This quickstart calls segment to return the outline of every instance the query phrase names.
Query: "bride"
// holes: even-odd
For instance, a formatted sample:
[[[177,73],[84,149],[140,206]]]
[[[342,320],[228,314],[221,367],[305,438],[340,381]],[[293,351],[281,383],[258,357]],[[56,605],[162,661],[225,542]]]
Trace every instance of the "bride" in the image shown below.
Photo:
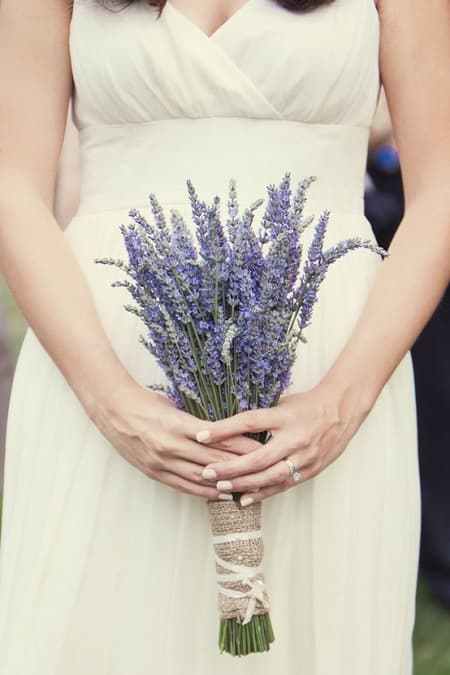
[[[1,0],[0,13],[0,267],[29,325],[16,368],[8,419],[0,572],[0,672],[4,675],[270,675],[410,675],[419,532],[419,498],[413,377],[409,349],[438,303],[450,277],[449,140],[450,6],[443,0],[279,0],[137,0],[107,5],[95,0]],[[225,193],[230,176],[236,177],[241,208],[260,196],[288,170],[296,180],[316,175],[307,206],[311,213],[330,208],[329,244],[348,236],[374,237],[363,211],[364,170],[368,136],[379,92],[380,76],[387,93],[405,182],[406,213],[385,261],[360,251],[338,263],[323,285],[306,345],[302,345],[291,388],[276,408],[246,412],[220,422],[205,423],[181,411],[145,386],[162,380],[157,366],[137,342],[141,327],[120,306],[129,299],[109,287],[115,273],[92,263],[96,257],[123,257],[119,228],[131,207],[145,209],[148,192],[155,192],[165,209],[173,206],[189,217],[185,179],[190,176],[202,199]],[[242,492],[242,506],[264,499],[265,569],[276,639],[269,653],[238,660],[218,653],[214,567],[204,501],[230,498],[231,491]],[[73,116],[81,134],[82,182],[80,208],[63,234],[52,216],[54,185],[69,99],[73,93]],[[274,438],[263,448],[244,434],[269,428]]]

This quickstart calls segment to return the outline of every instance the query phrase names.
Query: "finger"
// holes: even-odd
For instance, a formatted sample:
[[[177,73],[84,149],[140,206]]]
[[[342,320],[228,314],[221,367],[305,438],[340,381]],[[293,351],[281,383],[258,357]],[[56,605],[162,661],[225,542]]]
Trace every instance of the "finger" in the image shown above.
[[[188,461],[182,460],[174,460],[169,463],[160,470],[169,472],[177,475],[190,482],[210,488],[213,487],[216,491],[216,496],[218,493],[217,487],[212,484],[210,480],[207,480],[202,477],[202,472],[205,466]]]
[[[217,439],[213,442],[209,441],[214,423],[201,420],[183,411],[177,411],[177,415],[171,419],[168,429],[171,433],[183,437],[187,437],[196,442],[206,444],[210,447],[227,450],[236,454],[244,454],[254,450],[261,444],[257,441],[242,434],[237,433],[227,438],[221,438]]]
[[[253,503],[260,502],[269,497],[283,492],[293,487],[292,484],[285,482],[280,484],[262,488],[256,492],[250,492],[242,494],[240,498],[240,502],[242,507],[248,506]]]
[[[289,477],[283,482],[276,484],[263,487],[256,491],[245,491],[241,493],[240,501],[242,506],[247,506],[254,502],[261,501],[266,498],[287,490],[307,481],[317,475],[321,470],[321,465],[317,462],[313,462],[301,467],[301,470],[298,471],[300,479],[293,481],[289,473]],[[300,463],[294,462],[298,468],[299,464]]]
[[[266,469],[258,473],[253,473],[235,478],[231,481],[220,481],[216,483],[217,489],[226,492],[230,491],[234,492],[243,493],[254,491],[266,487],[275,486],[286,483],[290,478],[290,472],[285,462],[277,462]]]
[[[189,460],[197,464],[201,464],[203,469],[210,464],[218,462],[226,464],[237,457],[236,453],[209,447],[187,440],[186,442],[178,446],[177,453],[178,456]]]
[[[171,434],[167,433],[160,433],[156,443],[153,438],[144,439],[149,455],[150,456],[154,455],[155,449],[161,464],[160,469],[166,468],[166,464],[174,459],[184,459],[202,465],[202,468],[211,463],[226,463],[232,459],[236,459],[236,454],[223,450],[212,448],[203,444],[197,443],[187,438],[182,439],[175,437]]]
[[[183,477],[167,471],[162,471],[150,477],[156,480],[189,495],[200,497],[214,501],[218,500],[218,491],[214,489],[188,480]]]
[[[168,462],[161,462],[159,458],[157,460],[143,466],[144,473],[153,478],[159,480],[158,476],[164,473],[170,473],[175,475],[190,483],[213,489],[215,499],[218,498],[219,492],[215,486],[211,485],[211,481],[205,480],[202,476],[203,466],[194,462],[186,461],[182,459],[173,459]],[[223,494],[222,499],[226,498]]]
[[[302,455],[290,455],[289,459],[291,460],[296,468],[295,477],[291,476],[291,471],[284,458],[270,466],[266,470],[235,478],[231,481],[218,481],[215,486],[222,492],[237,492],[243,494],[247,492],[254,492],[267,487],[276,486],[286,483],[292,486],[302,481],[304,475],[310,475],[311,466],[318,466],[315,454],[307,454]]]
[[[288,454],[294,452],[296,448],[292,447],[293,441],[292,434],[285,432],[280,432],[277,436],[261,446],[256,450],[243,456],[238,457],[227,462],[213,463],[206,466],[203,476],[212,480],[216,477],[218,481],[227,481],[251,474],[260,473],[283,458]]]
[[[262,501],[266,498],[287,490],[310,480],[320,473],[326,467],[319,461],[313,461],[301,467],[301,470],[297,470],[301,477],[296,481],[292,480],[289,473],[289,478],[279,484],[269,485],[265,487],[261,487],[258,491],[246,491],[241,493],[240,500],[241,506],[247,506],[254,502]],[[290,458],[298,468],[300,465],[300,460]]]
[[[234,481],[230,489],[234,489],[234,482],[237,478],[261,472],[273,464],[279,458],[274,456],[270,449],[263,446],[261,448],[253,452],[238,457],[225,462],[215,463],[211,463],[206,466],[203,472],[203,477],[212,480],[220,482]]]
[[[282,484],[263,487],[255,493],[250,491],[241,494],[240,501],[242,506],[247,506],[254,502],[261,501],[267,497],[272,496],[306,482],[312,479],[320,473],[325,467],[317,461],[301,469],[300,474],[300,479],[296,482],[289,480]]]
[[[197,432],[195,437],[198,442],[205,442],[212,444],[230,437],[240,436],[249,433],[256,433],[278,428],[279,418],[279,413],[276,407],[270,408],[252,410],[240,413],[226,419],[209,423],[204,423],[199,432]]]
[[[202,420],[184,411],[177,409],[176,408],[174,414],[170,415],[166,420],[162,420],[162,425],[171,432],[177,435],[190,438],[200,443],[203,442],[209,438],[209,430],[212,428],[213,422]]]
[[[208,443],[208,446],[228,451],[240,455],[246,454],[257,449],[262,445],[260,442],[245,436],[236,436],[220,441],[218,441],[212,445]]]
[[[298,432],[293,433],[292,428],[287,428],[280,431],[257,450],[244,456],[235,458],[231,462],[207,465],[204,477],[213,478],[213,471],[219,481],[233,479],[253,473],[260,473],[280,460],[284,460],[296,453],[300,467],[310,463],[319,457],[319,448],[317,442],[313,443],[309,437]]]

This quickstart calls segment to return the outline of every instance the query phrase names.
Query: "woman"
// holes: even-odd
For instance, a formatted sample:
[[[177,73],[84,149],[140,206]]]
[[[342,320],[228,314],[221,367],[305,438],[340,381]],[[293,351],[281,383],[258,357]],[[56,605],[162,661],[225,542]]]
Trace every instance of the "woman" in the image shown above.
[[[136,1],[116,13],[91,0],[75,0],[72,13],[64,0],[3,0],[0,18],[1,117],[1,266],[30,324],[16,371],[9,417],[0,603],[0,670],[3,675],[157,675],[198,674],[410,675],[419,518],[413,379],[408,349],[434,309],[450,277],[450,239],[448,193],[448,2],[411,0],[308,0],[249,0],[242,2],[172,0],[160,6]],[[162,376],[136,340],[142,327],[122,312],[128,295],[108,286],[118,275],[92,262],[96,257],[124,255],[118,227],[131,207],[145,208],[147,193],[155,192],[166,209],[174,205],[187,216],[188,202],[184,182],[189,175],[202,198],[225,193],[230,176],[236,177],[242,207],[289,170],[296,181],[311,173],[319,178],[309,192],[308,210],[332,209],[329,243],[350,235],[374,236],[363,214],[364,169],[368,134],[379,89],[378,53],[404,169],[407,212],[385,262],[366,252],[353,253],[327,277],[312,325],[295,370],[293,389],[274,410],[253,411],[222,422],[206,424],[181,412],[144,386]],[[264,499],[265,569],[277,638],[269,654],[237,660],[218,654],[213,559],[203,500],[225,498],[232,489],[243,492],[243,503]],[[75,113],[82,147],[82,183],[80,208],[63,236],[51,217],[54,177],[74,75]],[[242,437],[246,431],[270,428],[275,438],[263,449]],[[286,458],[294,465],[302,480],[293,481]]]

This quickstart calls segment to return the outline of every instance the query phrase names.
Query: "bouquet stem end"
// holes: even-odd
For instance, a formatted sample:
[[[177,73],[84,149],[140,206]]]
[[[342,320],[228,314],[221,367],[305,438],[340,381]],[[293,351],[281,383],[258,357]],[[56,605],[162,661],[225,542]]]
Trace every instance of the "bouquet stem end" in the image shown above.
[[[254,615],[248,624],[243,624],[241,619],[237,618],[230,618],[222,619],[220,623],[219,640],[219,646],[221,654],[225,652],[235,656],[245,656],[252,653],[268,652],[271,644],[275,638],[271,621],[270,616],[267,612],[266,614]]]

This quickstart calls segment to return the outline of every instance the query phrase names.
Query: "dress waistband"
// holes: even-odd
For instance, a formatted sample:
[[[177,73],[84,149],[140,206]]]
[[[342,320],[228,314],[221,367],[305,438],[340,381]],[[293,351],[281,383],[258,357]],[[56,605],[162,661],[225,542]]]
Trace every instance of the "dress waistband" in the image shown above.
[[[180,205],[188,202],[186,179],[191,179],[201,199],[209,202],[217,193],[226,204],[230,177],[236,179],[239,203],[241,209],[260,197],[266,198],[266,185],[278,185],[286,171],[290,172],[293,187],[300,180],[313,174],[318,179],[308,192],[308,212],[326,210],[363,214],[364,177],[369,130],[365,127],[302,123],[292,121],[229,117],[176,118],[145,123],[87,126],[80,131],[82,174],[79,214],[121,209],[140,208],[148,203],[148,194],[155,193],[162,206]]]

